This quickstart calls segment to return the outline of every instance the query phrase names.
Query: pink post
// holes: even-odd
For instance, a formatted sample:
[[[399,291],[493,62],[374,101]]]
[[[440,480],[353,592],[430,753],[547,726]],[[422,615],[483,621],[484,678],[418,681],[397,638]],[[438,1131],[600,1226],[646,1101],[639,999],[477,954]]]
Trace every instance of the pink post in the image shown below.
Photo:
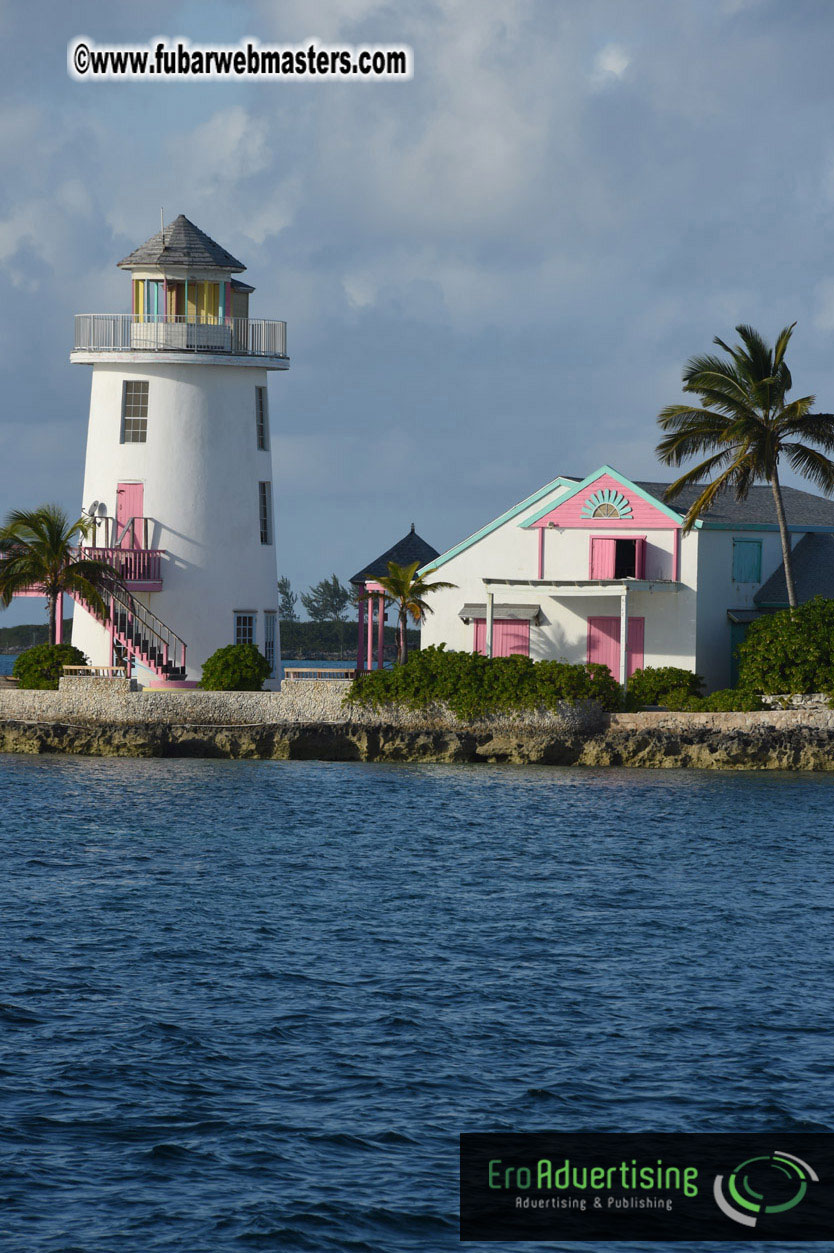
[[[360,590],[358,605],[358,634],[357,657],[357,670],[361,672],[363,669],[363,635],[365,624],[365,600],[363,590]]]
[[[369,594],[368,602],[367,638],[366,641],[367,666],[368,671],[373,670],[373,613],[374,603],[373,596]]]
[[[56,643],[59,644],[63,643],[63,594],[59,593],[57,598],[56,611]]]
[[[378,629],[377,652],[377,665],[380,670],[384,668],[384,638],[385,606],[384,595],[379,595],[379,614]]]
[[[226,325],[230,324],[232,319],[231,298],[231,283],[229,280],[225,285],[225,319]]]

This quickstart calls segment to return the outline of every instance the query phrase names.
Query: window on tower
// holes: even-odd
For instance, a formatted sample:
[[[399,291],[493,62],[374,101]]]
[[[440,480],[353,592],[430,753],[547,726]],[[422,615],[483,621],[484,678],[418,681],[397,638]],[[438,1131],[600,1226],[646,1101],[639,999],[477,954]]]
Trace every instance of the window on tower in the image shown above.
[[[250,612],[236,612],[234,616],[235,620],[235,633],[234,640],[235,644],[253,644],[256,642],[255,629],[255,614]]]
[[[272,511],[271,482],[259,482],[259,505],[260,539],[262,544],[271,545],[273,541],[272,532]]]
[[[258,450],[268,450],[269,444],[267,396],[267,387],[256,387],[256,424],[257,446]]]
[[[124,382],[123,395],[121,443],[143,443],[147,441],[147,423],[149,382],[129,380]]]
[[[264,611],[264,655],[270,667],[270,675],[274,678],[275,670],[276,620],[277,616],[276,611]]]

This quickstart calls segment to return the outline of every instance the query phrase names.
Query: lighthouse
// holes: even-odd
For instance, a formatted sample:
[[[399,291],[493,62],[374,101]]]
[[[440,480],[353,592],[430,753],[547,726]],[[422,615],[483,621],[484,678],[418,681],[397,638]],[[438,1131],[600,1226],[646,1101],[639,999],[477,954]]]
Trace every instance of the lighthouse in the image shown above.
[[[93,366],[82,505],[93,526],[87,542],[91,554],[115,567],[122,587],[114,592],[107,617],[99,618],[88,605],[75,603],[72,639],[95,666],[125,665],[148,686],[195,686],[206,658],[229,643],[254,643],[271,664],[274,687],[280,670],[272,467],[272,432],[267,373],[288,369],[285,322],[250,319],[249,302],[254,289],[238,277],[247,267],[182,215],[120,261],[130,296],[130,314],[77,314],[72,363]]]

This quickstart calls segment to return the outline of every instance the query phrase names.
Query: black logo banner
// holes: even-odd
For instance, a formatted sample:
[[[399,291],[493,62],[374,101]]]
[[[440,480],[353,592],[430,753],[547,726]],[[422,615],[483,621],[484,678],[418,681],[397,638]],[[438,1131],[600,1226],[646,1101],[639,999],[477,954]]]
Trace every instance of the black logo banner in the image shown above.
[[[473,1133],[461,1135],[461,1240],[481,1241],[686,1240],[800,1242],[834,1238],[834,1134],[781,1132],[716,1134],[702,1133],[575,1134],[554,1133]]]

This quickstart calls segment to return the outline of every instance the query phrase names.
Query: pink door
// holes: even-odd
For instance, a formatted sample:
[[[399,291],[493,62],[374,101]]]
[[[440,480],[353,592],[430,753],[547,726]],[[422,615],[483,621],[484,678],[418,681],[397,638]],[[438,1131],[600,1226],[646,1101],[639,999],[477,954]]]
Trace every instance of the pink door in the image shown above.
[[[619,680],[620,670],[620,617],[593,617],[588,619],[588,663],[606,664],[614,677]],[[644,617],[629,617],[628,622],[627,653],[627,676],[644,666]]]
[[[596,538],[592,537],[590,543],[590,569],[589,578],[594,579],[611,579],[615,577],[616,538]]]
[[[493,623],[493,657],[504,657],[516,654],[529,656],[530,623],[526,620],[495,619]],[[474,652],[486,654],[486,619],[474,619]]]
[[[143,516],[143,497],[144,489],[142,483],[121,483],[117,485],[116,537],[123,536],[118,542],[120,547],[127,548],[142,547],[142,527],[139,521]],[[137,519],[123,535],[121,535],[132,519]]]

